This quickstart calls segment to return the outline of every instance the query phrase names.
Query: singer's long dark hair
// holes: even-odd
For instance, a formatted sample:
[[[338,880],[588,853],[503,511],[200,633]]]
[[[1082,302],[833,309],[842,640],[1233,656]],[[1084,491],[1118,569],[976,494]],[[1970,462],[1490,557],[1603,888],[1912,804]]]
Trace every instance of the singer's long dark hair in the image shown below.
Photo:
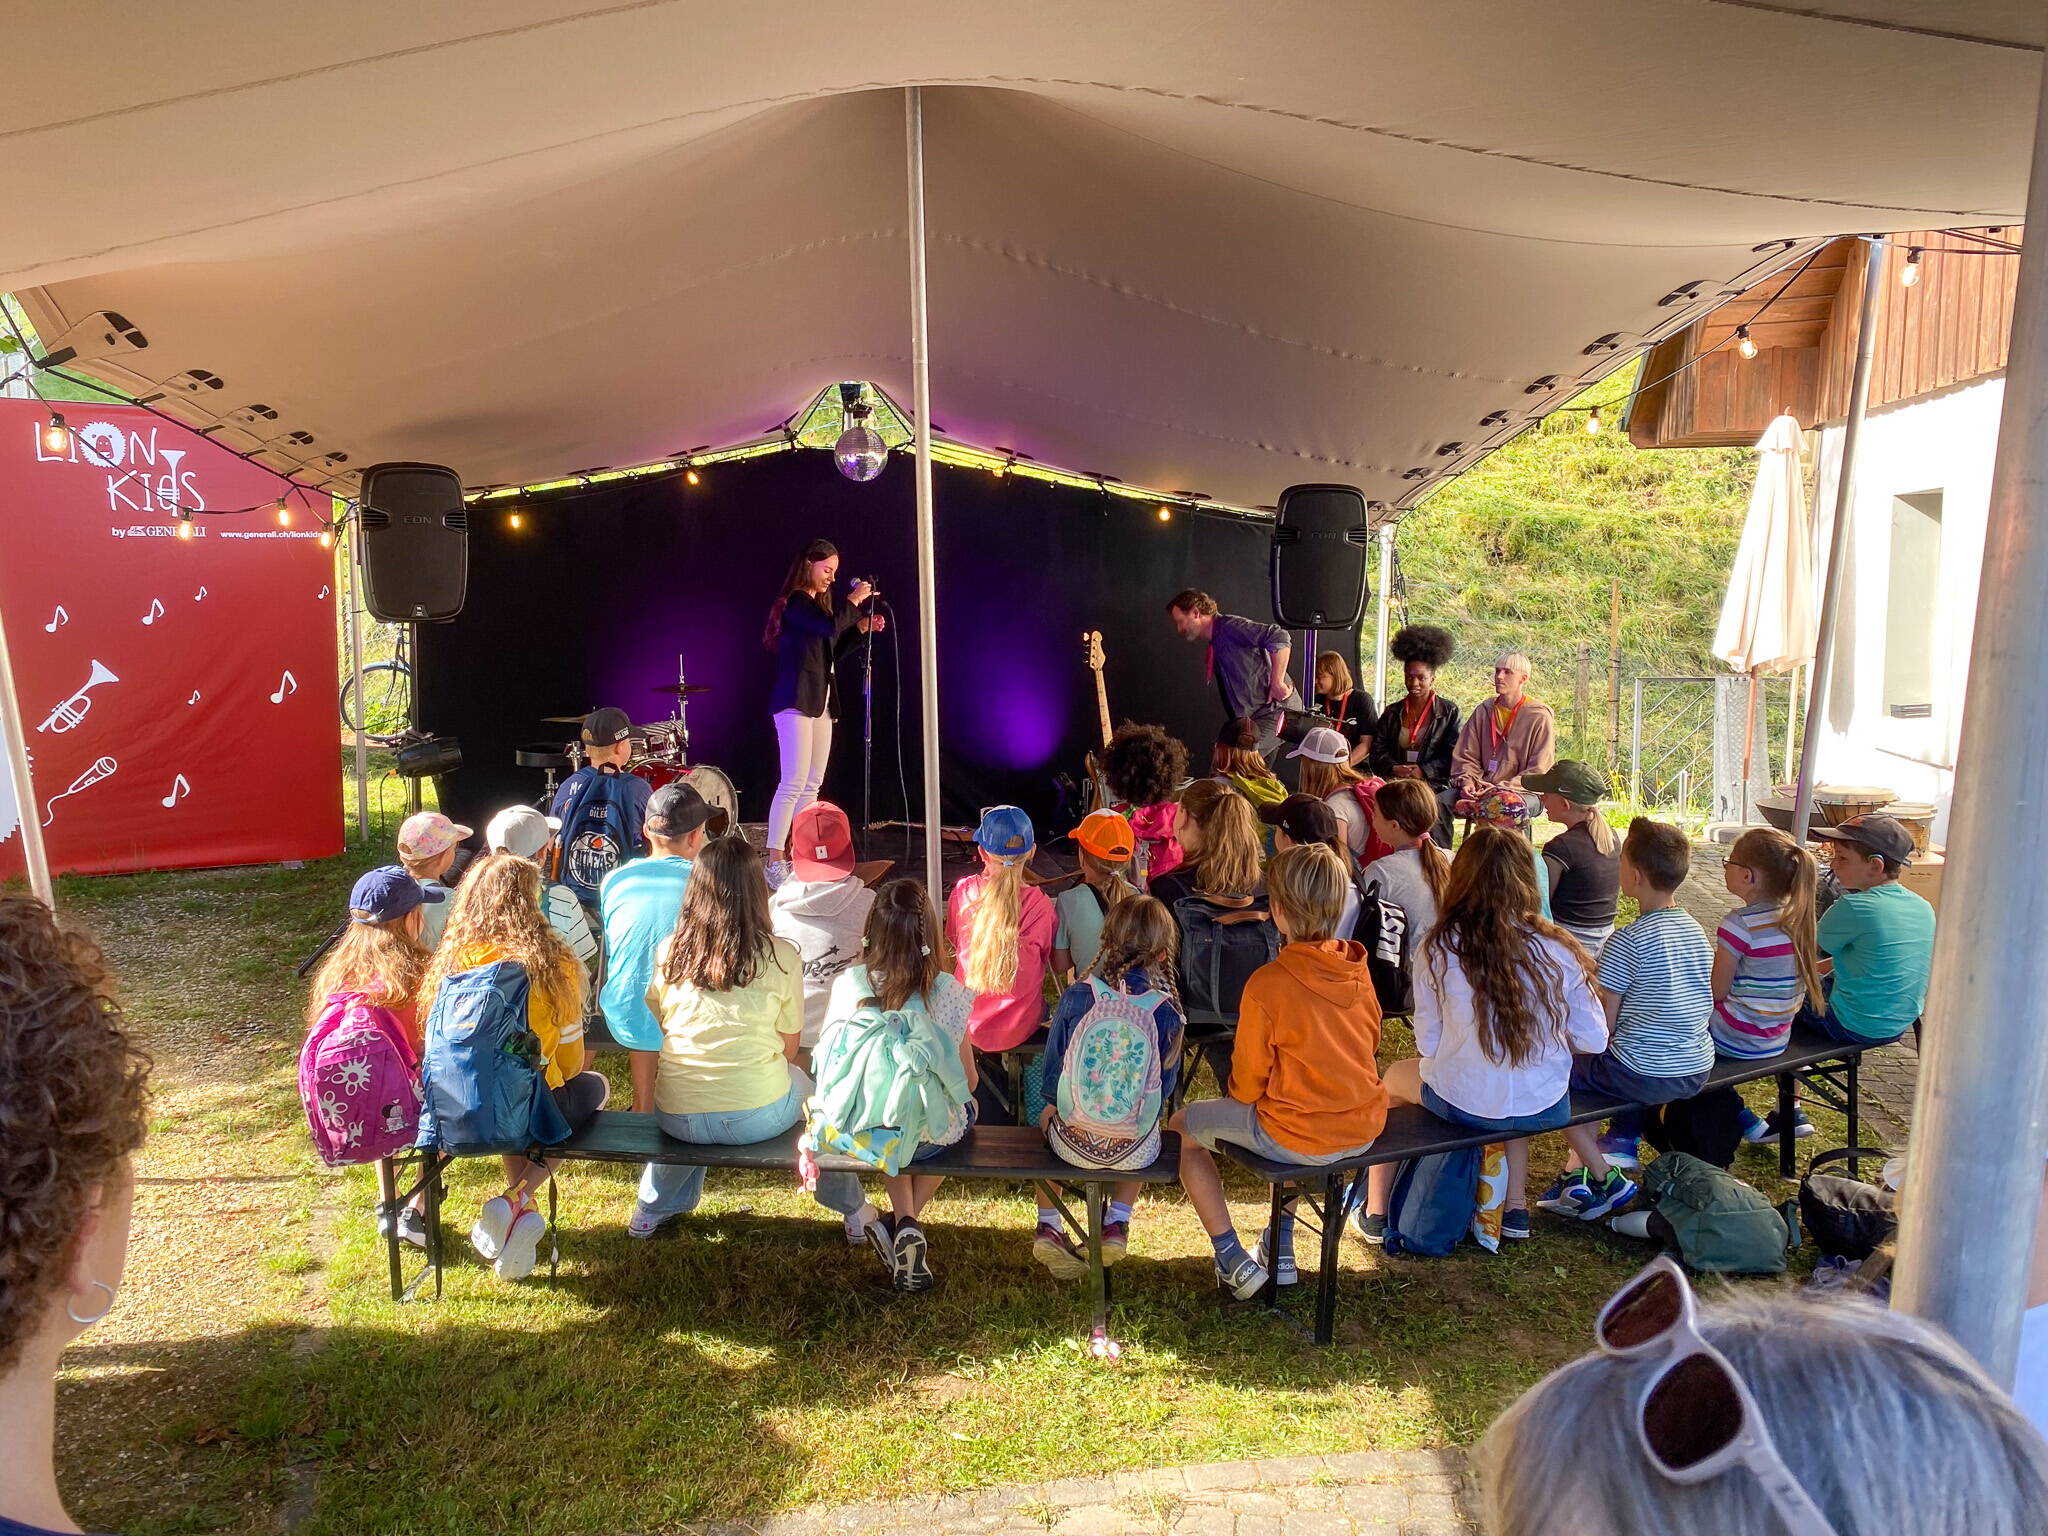
[[[762,639],[763,647],[772,653],[778,650],[783,615],[789,599],[807,587],[811,566],[840,554],[832,543],[823,539],[816,539],[807,544],[794,560],[769,611]]]

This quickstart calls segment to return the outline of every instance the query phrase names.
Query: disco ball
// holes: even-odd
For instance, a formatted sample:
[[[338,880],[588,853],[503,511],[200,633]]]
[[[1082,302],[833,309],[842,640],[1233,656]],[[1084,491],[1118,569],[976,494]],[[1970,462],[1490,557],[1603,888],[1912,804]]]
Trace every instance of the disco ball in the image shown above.
[[[847,428],[838,438],[833,449],[834,461],[840,473],[848,479],[857,482],[871,481],[882,473],[888,459],[888,449],[880,434],[866,425],[857,424]]]

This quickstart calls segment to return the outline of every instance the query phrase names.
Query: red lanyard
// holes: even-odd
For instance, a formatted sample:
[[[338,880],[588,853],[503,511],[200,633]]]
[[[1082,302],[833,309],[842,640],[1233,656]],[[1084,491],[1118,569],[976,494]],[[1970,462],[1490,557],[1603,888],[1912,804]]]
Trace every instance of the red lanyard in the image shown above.
[[[1411,713],[1411,705],[1403,703],[1403,722],[1407,729],[1407,745],[1410,750],[1418,749],[1421,731],[1433,711],[1434,695],[1433,691],[1422,700],[1419,713]]]
[[[1499,723],[1499,712],[1497,704],[1489,708],[1488,721],[1491,737],[1492,750],[1489,756],[1489,773],[1497,770],[1504,756],[1505,742],[1523,705],[1527,701],[1526,696],[1509,711],[1507,728],[1503,729]]]

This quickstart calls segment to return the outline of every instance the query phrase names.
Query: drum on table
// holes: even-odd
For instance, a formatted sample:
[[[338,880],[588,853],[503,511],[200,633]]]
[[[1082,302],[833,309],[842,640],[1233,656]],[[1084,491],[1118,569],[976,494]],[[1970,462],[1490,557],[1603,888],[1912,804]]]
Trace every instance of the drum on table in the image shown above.
[[[645,780],[657,790],[671,783],[685,783],[696,791],[715,812],[709,827],[711,835],[720,835],[737,825],[737,794],[728,776],[715,767],[705,764],[686,766],[662,760],[644,759],[631,765],[629,771]]]

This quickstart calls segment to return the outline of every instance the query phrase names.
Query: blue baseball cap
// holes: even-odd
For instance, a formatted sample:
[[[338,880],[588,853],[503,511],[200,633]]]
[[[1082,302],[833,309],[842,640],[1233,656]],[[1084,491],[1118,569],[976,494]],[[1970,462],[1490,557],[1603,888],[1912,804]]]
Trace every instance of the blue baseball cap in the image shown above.
[[[424,903],[438,903],[445,900],[446,892],[438,888],[430,890],[422,886],[402,866],[388,865],[373,869],[361,876],[352,889],[349,903],[352,921],[369,924],[389,922],[403,917]]]
[[[975,834],[975,841],[985,852],[1006,863],[1014,863],[1027,856],[1035,845],[1035,830],[1026,812],[1016,806],[1004,805],[985,810]]]

